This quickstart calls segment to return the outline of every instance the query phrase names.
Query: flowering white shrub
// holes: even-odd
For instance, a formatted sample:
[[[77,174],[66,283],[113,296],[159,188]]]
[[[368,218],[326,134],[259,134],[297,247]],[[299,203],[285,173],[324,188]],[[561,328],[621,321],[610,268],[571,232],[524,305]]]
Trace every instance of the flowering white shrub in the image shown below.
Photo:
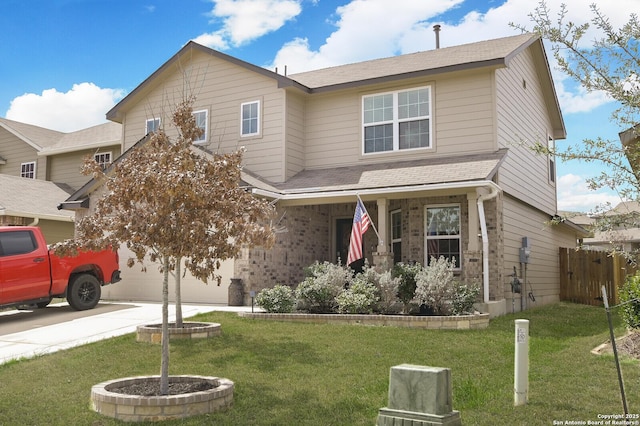
[[[480,292],[480,287],[478,283],[468,284],[460,282],[455,282],[451,304],[451,315],[460,315],[473,313],[473,306]]]
[[[401,279],[398,277],[392,277],[391,271],[386,271],[381,273],[378,282],[379,301],[377,310],[384,314],[392,314],[399,313],[402,309],[402,304],[398,296]]]
[[[456,280],[454,276],[453,269],[455,265],[455,258],[450,261],[442,256],[439,259],[431,258],[429,265],[421,269],[415,276],[416,282],[416,288],[413,301],[420,305],[425,305],[431,309],[435,315],[447,315],[452,311],[449,302],[453,299]]]
[[[348,287],[352,279],[352,271],[348,268],[337,265],[327,262],[322,263],[316,262],[307,269],[307,278],[299,284],[295,292],[297,301],[297,309],[303,311],[314,313],[328,313],[335,312],[337,307],[336,296],[346,287]]]
[[[267,312],[272,313],[289,313],[293,311],[295,306],[295,299],[293,291],[290,287],[282,285],[277,285],[269,289],[264,289],[259,292],[256,297],[256,304]]]
[[[374,307],[379,299],[377,295],[378,291],[376,285],[365,280],[356,278],[349,288],[342,291],[336,298],[339,313],[356,314],[368,314],[373,312]]]

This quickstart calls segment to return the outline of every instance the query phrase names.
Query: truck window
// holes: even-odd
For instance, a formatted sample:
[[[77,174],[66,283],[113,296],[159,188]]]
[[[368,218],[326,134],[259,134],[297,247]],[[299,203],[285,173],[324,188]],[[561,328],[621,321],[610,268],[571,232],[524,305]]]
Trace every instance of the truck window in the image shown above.
[[[36,249],[37,245],[34,235],[31,231],[12,231],[8,232],[4,232],[0,233],[0,256],[7,256],[30,253]]]

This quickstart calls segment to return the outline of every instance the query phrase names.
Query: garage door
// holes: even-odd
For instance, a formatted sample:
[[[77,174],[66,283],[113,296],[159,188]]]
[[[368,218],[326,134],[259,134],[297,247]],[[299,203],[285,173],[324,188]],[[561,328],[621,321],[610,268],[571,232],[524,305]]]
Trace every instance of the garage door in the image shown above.
[[[162,285],[163,275],[159,270],[159,265],[148,261],[146,263],[146,272],[143,272],[140,264],[135,264],[131,269],[126,266],[127,259],[133,256],[132,252],[125,247],[121,247],[119,251],[122,280],[114,285],[109,285],[102,288],[102,300],[147,301],[162,302]],[[222,277],[219,287],[216,282],[205,283],[195,278],[187,271],[181,280],[182,303],[228,304],[228,289],[233,272],[233,260],[229,260],[222,263],[219,273]],[[173,275],[169,275],[169,298],[171,302],[175,301],[175,288]]]

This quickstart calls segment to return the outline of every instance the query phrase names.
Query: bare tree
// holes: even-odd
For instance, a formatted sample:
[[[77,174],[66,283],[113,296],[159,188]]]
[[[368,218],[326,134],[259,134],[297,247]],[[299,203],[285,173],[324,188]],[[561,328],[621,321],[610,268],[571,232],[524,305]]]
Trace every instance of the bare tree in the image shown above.
[[[64,245],[59,250],[74,250],[80,247],[90,248],[117,247],[123,243],[135,254],[135,258],[128,259],[128,267],[143,261],[146,256],[158,263],[163,274],[162,291],[162,339],[161,394],[168,394],[169,339],[168,334],[168,274],[175,270],[177,298],[176,305],[176,326],[182,326],[180,302],[180,263],[185,259],[185,266],[195,277],[205,281],[219,278],[217,272],[223,260],[239,256],[241,247],[259,245],[270,247],[274,240],[274,235],[268,223],[274,209],[266,200],[258,199],[240,187],[242,150],[230,153],[208,153],[192,144],[203,132],[196,125],[192,110],[193,98],[178,104],[173,116],[173,123],[178,131],[178,137],[173,140],[162,130],[152,134],[147,142],[133,149],[105,173],[92,161],[85,162],[85,170],[104,182],[106,192],[96,203],[95,210],[77,223],[77,239]]]

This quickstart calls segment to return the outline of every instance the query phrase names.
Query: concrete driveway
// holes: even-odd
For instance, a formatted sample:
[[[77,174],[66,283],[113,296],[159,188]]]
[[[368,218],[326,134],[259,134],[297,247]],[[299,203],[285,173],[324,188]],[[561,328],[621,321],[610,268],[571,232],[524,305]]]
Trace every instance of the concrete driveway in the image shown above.
[[[135,332],[137,325],[161,323],[161,304],[152,303],[118,302],[100,302],[96,308],[85,311],[73,311],[66,302],[51,305],[44,309],[20,311],[16,310],[0,311],[0,365],[14,359],[29,358],[124,334]],[[231,307],[220,305],[199,305],[183,304],[183,318],[188,318],[199,313],[215,311],[234,311],[251,310],[251,307]],[[171,304],[169,310],[171,322],[175,320],[175,307]]]

